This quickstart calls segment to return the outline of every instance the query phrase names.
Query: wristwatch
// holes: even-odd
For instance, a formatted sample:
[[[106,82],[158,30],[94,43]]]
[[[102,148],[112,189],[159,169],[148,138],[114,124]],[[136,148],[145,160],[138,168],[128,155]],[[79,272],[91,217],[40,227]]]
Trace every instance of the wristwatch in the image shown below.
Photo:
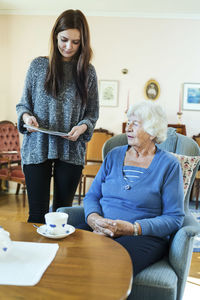
[[[133,223],[134,233],[133,234],[134,236],[138,236],[139,234],[139,228],[138,223],[134,222],[136,223]]]

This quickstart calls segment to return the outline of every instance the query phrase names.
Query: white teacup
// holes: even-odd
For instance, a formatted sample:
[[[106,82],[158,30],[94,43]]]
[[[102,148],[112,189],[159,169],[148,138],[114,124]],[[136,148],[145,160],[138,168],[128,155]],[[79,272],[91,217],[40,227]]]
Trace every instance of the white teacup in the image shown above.
[[[67,230],[66,227],[68,218],[68,214],[67,213],[59,212],[52,212],[45,214],[45,220],[47,227],[47,232],[52,235],[56,235],[65,234]]]

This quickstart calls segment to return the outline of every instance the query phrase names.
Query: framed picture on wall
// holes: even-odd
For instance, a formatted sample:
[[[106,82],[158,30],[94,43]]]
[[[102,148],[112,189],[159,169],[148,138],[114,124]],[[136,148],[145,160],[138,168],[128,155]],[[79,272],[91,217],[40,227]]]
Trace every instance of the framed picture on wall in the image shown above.
[[[200,110],[200,83],[184,83],[183,88],[183,110]]]
[[[149,100],[154,100],[158,99],[158,98],[160,95],[160,87],[159,83],[155,80],[154,79],[150,79],[150,80],[146,82],[144,89],[144,94],[146,99]]]
[[[113,107],[118,105],[118,81],[116,80],[100,80],[99,83],[99,97],[100,105],[103,106],[109,106]]]

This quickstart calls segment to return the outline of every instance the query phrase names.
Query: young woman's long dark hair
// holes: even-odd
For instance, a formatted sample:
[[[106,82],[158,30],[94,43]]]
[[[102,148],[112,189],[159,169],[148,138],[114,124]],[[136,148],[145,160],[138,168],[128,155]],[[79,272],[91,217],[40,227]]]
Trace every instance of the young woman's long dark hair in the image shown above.
[[[57,19],[51,33],[51,43],[49,59],[49,64],[46,77],[45,84],[45,88],[48,94],[52,95],[53,97],[57,98],[62,87],[64,74],[63,71],[62,56],[58,50],[57,41],[57,36],[59,32],[70,29],[75,29],[79,30],[80,34],[80,46],[76,54],[72,57],[73,67],[73,75],[76,85],[78,93],[82,100],[83,105],[87,103],[87,76],[89,63],[92,55],[92,51],[90,45],[90,36],[88,24],[86,18],[80,10],[67,10],[62,13]]]

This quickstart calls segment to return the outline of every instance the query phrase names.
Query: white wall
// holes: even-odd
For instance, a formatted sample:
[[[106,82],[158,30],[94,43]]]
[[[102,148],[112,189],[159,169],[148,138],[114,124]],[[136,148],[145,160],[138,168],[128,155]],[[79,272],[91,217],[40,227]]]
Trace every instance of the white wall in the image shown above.
[[[177,113],[179,105],[179,95],[183,82],[200,82],[200,42],[197,37],[200,29],[200,21],[189,20],[159,19],[107,18],[96,18],[92,17],[90,20],[95,56],[94,63],[98,73],[99,79],[114,79],[119,80],[119,107],[113,108],[101,107],[101,116],[98,122],[97,126],[105,127],[116,132],[120,132],[121,128],[121,123],[125,118],[124,111],[126,107],[127,94],[129,88],[131,91],[131,102],[136,103],[143,99],[145,82],[152,78],[156,79],[160,83],[161,93],[157,102],[165,107],[168,117],[169,123],[177,123]],[[186,126],[189,137],[200,132],[200,111],[184,111],[182,119]],[[130,71],[126,76],[121,73],[121,68],[126,68]]]
[[[99,120],[96,127],[106,128],[115,133],[121,133],[121,123],[126,120],[124,112],[126,105],[128,91],[130,88],[130,103],[136,103],[143,99],[144,84],[152,77],[160,83],[161,93],[157,102],[165,107],[168,117],[169,123],[177,123],[177,114],[179,103],[179,94],[181,86],[184,82],[200,82],[200,41],[198,37],[200,30],[200,20],[160,19],[127,18],[113,17],[88,17],[91,33],[94,56],[93,63],[97,69],[98,79],[119,80],[119,105],[115,107],[101,107]],[[56,18],[55,16],[11,16],[0,16],[0,62],[1,66],[0,79],[1,106],[0,113],[0,120],[9,119],[16,122],[15,107],[21,96],[26,72],[31,60],[36,56],[48,54],[48,45],[50,32]],[[183,121],[186,125],[188,137],[200,132],[200,111],[183,111]],[[125,76],[121,72],[121,68],[127,68],[130,72]]]
[[[8,103],[9,99],[8,100],[9,95],[8,90],[8,84],[9,80],[10,66],[8,59],[8,47],[9,43],[8,41],[9,37],[2,28],[4,28],[5,24],[7,24],[6,19],[8,19],[4,16],[0,16],[0,71],[0,93],[1,97],[0,114],[0,120],[2,120],[6,118],[8,108],[6,103]]]

